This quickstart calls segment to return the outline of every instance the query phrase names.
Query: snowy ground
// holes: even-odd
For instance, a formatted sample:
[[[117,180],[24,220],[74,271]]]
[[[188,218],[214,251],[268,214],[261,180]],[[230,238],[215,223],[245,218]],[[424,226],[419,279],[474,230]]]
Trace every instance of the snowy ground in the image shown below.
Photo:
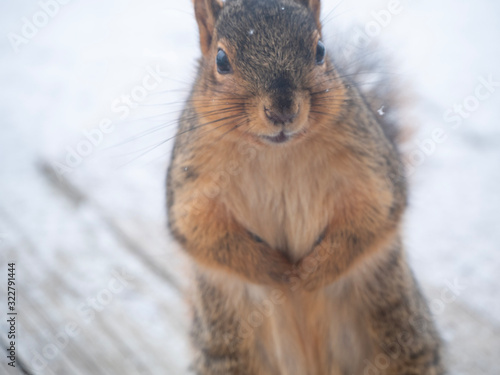
[[[43,18],[41,2],[4,0],[0,6],[0,76],[2,84],[0,99],[0,268],[14,260],[18,263],[19,309],[34,314],[19,317],[18,357],[29,374],[131,374],[184,373],[186,365],[185,313],[177,290],[182,289],[182,261],[164,231],[164,178],[171,141],[165,142],[175,130],[175,120],[193,77],[198,48],[197,32],[190,1],[72,0]],[[389,1],[330,1],[323,1],[327,40],[335,41],[335,26],[354,22],[381,39],[400,67],[400,79],[409,82],[417,103],[409,120],[419,128],[410,146],[413,166],[411,204],[406,223],[406,241],[412,265],[431,302],[431,306],[450,351],[449,359],[454,374],[499,374],[500,370],[500,128],[500,50],[500,4],[489,1],[401,1],[399,6],[391,9]],[[76,317],[80,304],[93,296],[100,296],[119,268],[132,274],[130,285],[86,323],[83,333],[72,339],[53,359],[47,347],[56,342],[58,330]],[[126,103],[123,95],[146,93],[138,103]],[[19,373],[7,366],[4,354],[0,360],[0,373]],[[5,345],[7,324],[2,314],[0,346]],[[96,143],[89,149],[81,148],[87,133]],[[90,350],[95,345],[111,350],[104,356]],[[44,27],[35,30],[24,25],[33,19]],[[5,290],[1,288],[0,312],[6,309]],[[26,39],[12,43],[12,32]],[[390,19],[376,16],[394,9]],[[451,290],[457,298],[443,298]],[[145,78],[152,84],[144,89]],[[61,179],[53,171],[63,171]]]

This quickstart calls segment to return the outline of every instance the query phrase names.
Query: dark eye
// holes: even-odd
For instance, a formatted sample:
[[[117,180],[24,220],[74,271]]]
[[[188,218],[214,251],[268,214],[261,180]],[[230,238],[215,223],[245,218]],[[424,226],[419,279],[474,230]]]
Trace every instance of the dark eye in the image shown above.
[[[217,55],[216,60],[217,66],[217,70],[219,74],[228,74],[232,72],[232,70],[227,54],[221,49],[219,49]]]
[[[322,41],[318,41],[318,43],[316,49],[316,64],[318,65],[322,65],[324,62],[326,51],[325,47]]]

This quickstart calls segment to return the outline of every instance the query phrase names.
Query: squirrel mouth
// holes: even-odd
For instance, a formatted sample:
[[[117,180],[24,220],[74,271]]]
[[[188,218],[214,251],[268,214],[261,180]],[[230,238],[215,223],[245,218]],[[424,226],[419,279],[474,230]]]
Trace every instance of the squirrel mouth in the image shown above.
[[[280,133],[274,136],[263,136],[264,139],[273,143],[283,143],[287,141],[291,138],[291,135],[287,134],[283,131],[280,132]]]

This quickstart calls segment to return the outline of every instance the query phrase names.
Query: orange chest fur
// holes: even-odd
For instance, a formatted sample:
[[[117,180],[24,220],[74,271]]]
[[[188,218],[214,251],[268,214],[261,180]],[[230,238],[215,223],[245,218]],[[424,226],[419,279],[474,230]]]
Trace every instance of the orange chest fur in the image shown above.
[[[270,153],[269,158],[260,156],[243,167],[240,173],[234,176],[233,181],[221,195],[221,200],[231,212],[237,221],[250,231],[260,237],[273,248],[285,251],[291,259],[298,260],[307,254],[312,248],[316,240],[325,229],[333,213],[331,199],[334,182],[327,173],[317,173],[318,166],[309,165],[305,160],[297,162]]]
[[[347,204],[345,175],[342,171],[345,167],[342,162],[336,161],[334,154],[305,143],[297,142],[297,144],[284,147],[239,150],[227,150],[228,154],[223,156],[220,147],[205,166],[207,173],[217,180],[219,188],[215,199],[225,206],[227,210],[238,223],[262,239],[273,248],[286,252],[292,261],[298,261],[310,252],[317,240],[340,212],[341,208]]]

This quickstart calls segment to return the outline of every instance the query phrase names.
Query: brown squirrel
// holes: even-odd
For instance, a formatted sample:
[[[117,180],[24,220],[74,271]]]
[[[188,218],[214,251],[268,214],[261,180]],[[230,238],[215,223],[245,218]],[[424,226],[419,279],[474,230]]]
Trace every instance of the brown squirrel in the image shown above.
[[[192,301],[193,313],[191,335],[196,354],[193,366],[194,373],[206,375],[236,374],[347,375],[384,374],[391,375],[444,374],[440,341],[425,301],[406,262],[401,240],[401,221],[407,202],[406,183],[393,125],[376,114],[372,104],[379,99],[363,93],[347,74],[342,74],[323,44],[320,20],[320,0],[193,0],[202,53],[196,81],[181,117],[168,175],[167,194],[170,231],[193,260],[196,278]]]

